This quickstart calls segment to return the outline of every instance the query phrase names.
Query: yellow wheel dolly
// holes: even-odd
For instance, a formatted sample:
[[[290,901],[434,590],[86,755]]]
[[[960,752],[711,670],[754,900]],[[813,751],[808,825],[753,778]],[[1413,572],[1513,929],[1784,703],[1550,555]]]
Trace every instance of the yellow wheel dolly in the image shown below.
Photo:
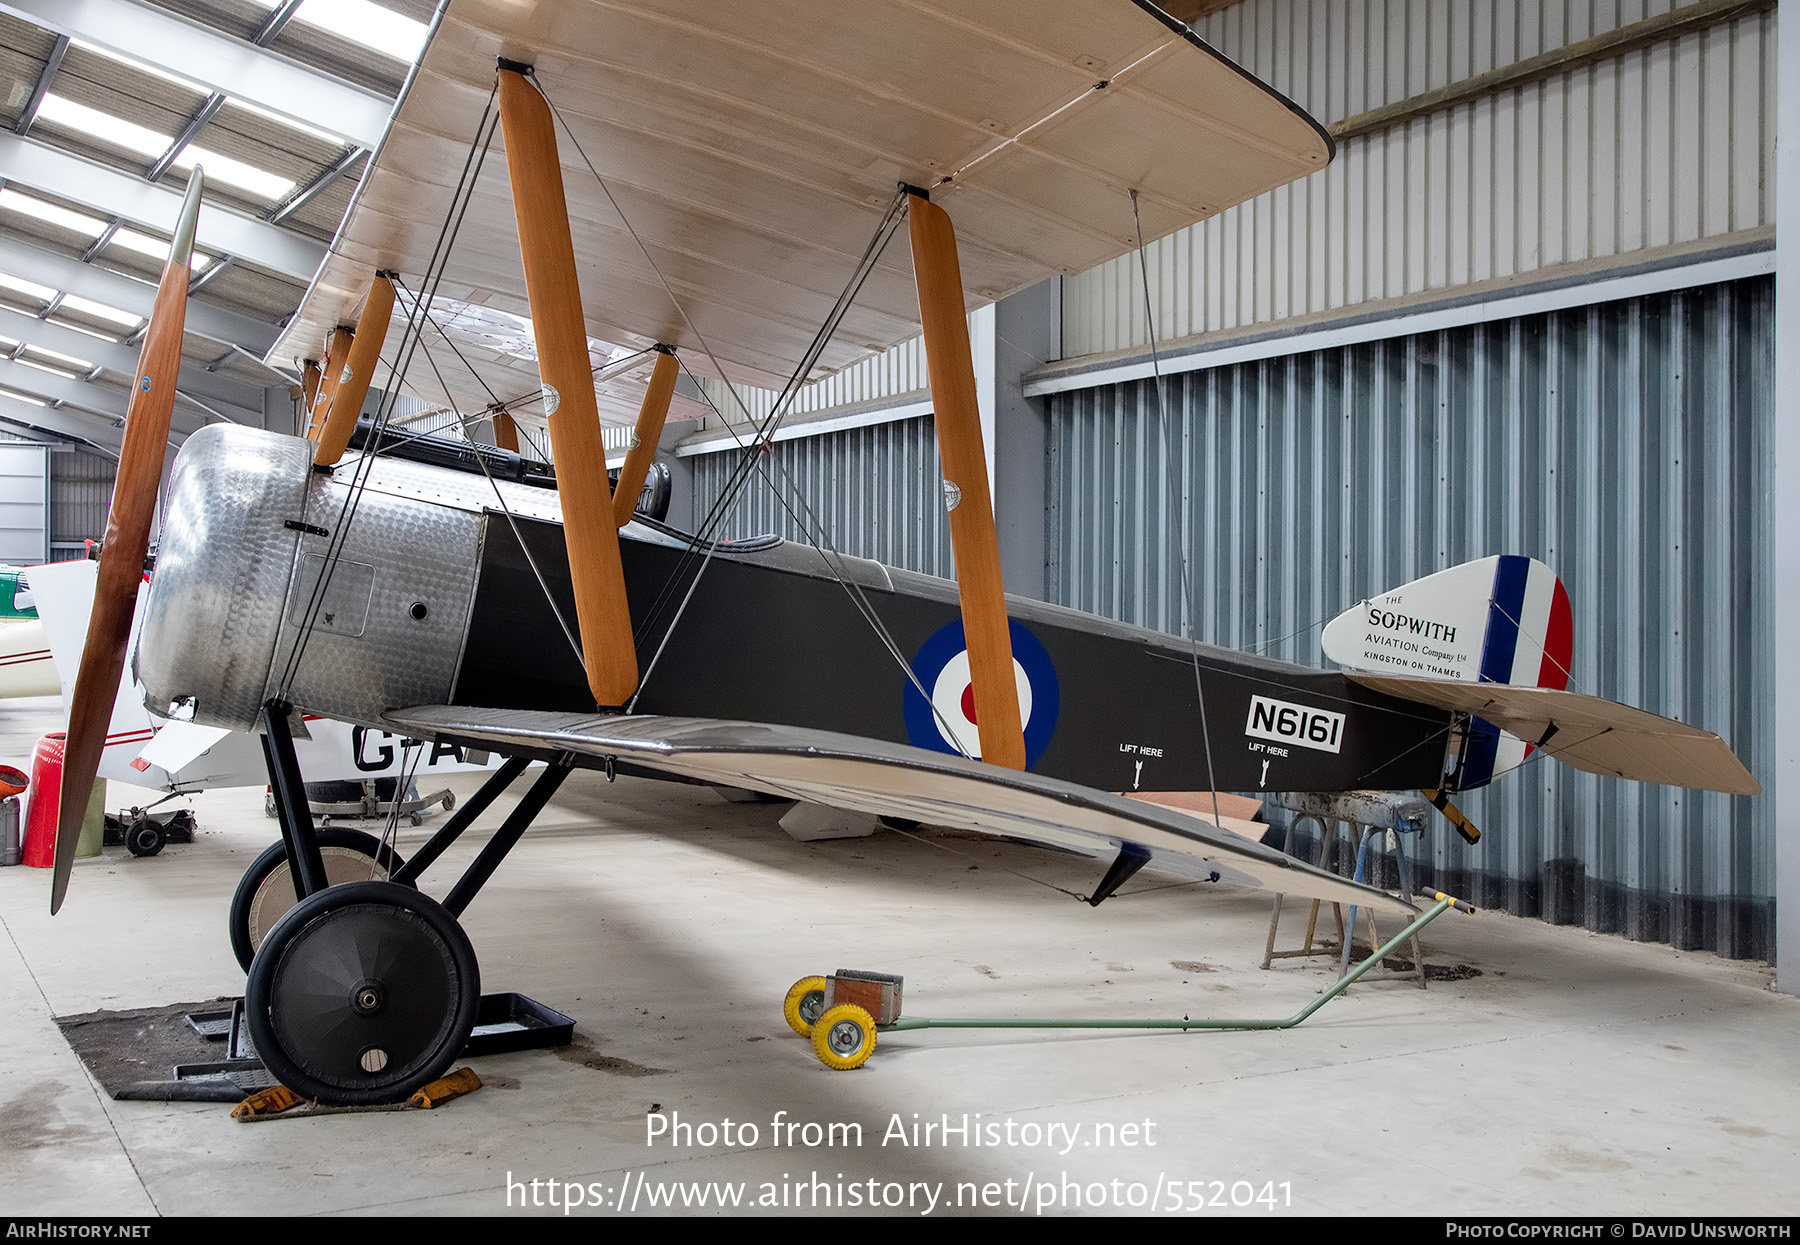
[[[787,993],[783,1009],[788,1025],[799,1035],[810,1038],[815,1055],[826,1068],[842,1072],[862,1066],[874,1052],[878,1033],[928,1028],[1212,1030],[1277,1030],[1295,1027],[1344,991],[1451,907],[1472,915],[1474,907],[1441,892],[1431,892],[1435,904],[1340,978],[1298,1013],[1283,1019],[1229,1019],[935,1018],[901,1017],[903,978],[894,975],[841,969],[834,975],[802,977]]]

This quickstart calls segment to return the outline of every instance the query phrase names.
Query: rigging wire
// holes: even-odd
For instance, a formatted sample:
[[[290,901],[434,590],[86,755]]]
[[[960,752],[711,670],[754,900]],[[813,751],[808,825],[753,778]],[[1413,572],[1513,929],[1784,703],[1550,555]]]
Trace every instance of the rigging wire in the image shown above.
[[[958,851],[946,845],[889,824],[886,828],[905,837],[960,858],[970,860],[981,866],[995,868],[1032,883],[1043,886],[1084,903],[1088,901],[1089,897],[1003,865],[995,865],[991,861],[981,862],[971,854]]]
[[[415,312],[409,314],[363,455],[358,458],[339,510],[338,519],[321,560],[320,573],[300,622],[300,627],[277,687],[278,698],[287,699],[310,641],[333,574],[342,554],[366,487],[382,434],[386,429],[399,388],[395,379],[410,370],[411,359],[423,337],[423,326]],[[479,122],[428,264],[425,281],[430,291],[423,305],[427,309],[442,281],[451,248],[464,219],[498,123],[496,104],[498,84],[497,78]],[[298,541],[294,552],[297,566],[302,556]],[[303,518],[313,490],[307,489]]]
[[[905,658],[893,636],[860,586],[843,574],[840,567],[832,562],[833,556],[842,559],[843,555],[832,542],[829,553],[804,520],[794,511],[768,474],[766,466],[759,464],[770,489],[799,529],[819,553],[836,580],[900,667],[911,685],[919,694],[930,709],[943,735],[965,759],[975,759],[951,727],[943,712],[923,685],[917,673]],[[802,505],[829,543],[828,530],[782,461],[776,457],[776,462]],[[701,395],[716,413],[718,409],[702,388]],[[678,357],[678,362],[691,379],[697,380]],[[742,443],[734,430],[732,436]]]
[[[768,444],[863,283],[876,265],[901,217],[906,193],[904,186],[898,186],[881,223],[862,256],[853,275],[778,396],[769,415],[748,447],[738,438],[743,456],[697,533],[702,542],[709,542],[749,479],[752,455],[761,453]],[[655,275],[676,311],[700,345],[747,421],[756,421],[702,331],[696,325],[647,246],[554,101],[534,74],[533,79],[553,114]],[[717,543],[707,543],[706,553],[639,686],[639,694],[654,669],[715,550]],[[689,547],[645,617],[645,630],[659,617],[672,589],[691,562],[694,546]],[[729,430],[731,421],[720,414]]]
[[[1195,599],[1188,558],[1185,507],[1181,507],[1174,527],[1179,549],[1184,611],[1202,730],[1202,736],[1215,823],[1221,825],[1215,772],[1197,636],[1198,603]],[[1170,496],[1178,506],[1181,494],[1179,472],[1170,442],[1164,378],[1161,373],[1153,305],[1151,300],[1137,189],[1132,189],[1131,195],[1149,344],[1151,349],[1159,425],[1165,461],[1177,474]]]
[[[556,620],[585,676],[587,672],[584,653],[574,630],[563,613],[524,537],[503,492],[489,470],[485,457],[478,446],[472,455],[498,501],[514,537]],[[436,368],[427,349],[424,353],[435,374]],[[416,297],[408,290],[408,297]],[[396,286],[401,284],[396,277]]]

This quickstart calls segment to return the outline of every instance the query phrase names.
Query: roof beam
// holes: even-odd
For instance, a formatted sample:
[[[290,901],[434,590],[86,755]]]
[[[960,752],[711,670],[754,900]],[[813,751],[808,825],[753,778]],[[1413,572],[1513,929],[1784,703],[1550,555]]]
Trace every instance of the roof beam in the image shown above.
[[[223,93],[213,92],[194,112],[163,153],[145,173],[146,181],[157,182],[166,173],[175,160],[217,113],[227,99]]]
[[[0,421],[48,435],[97,446],[116,457],[122,441],[121,431],[103,418],[74,411],[35,406],[0,393]]]
[[[13,134],[0,134],[0,168],[5,168],[8,182],[49,192],[110,217],[119,216],[169,235],[173,232],[183,195],[104,165]],[[197,242],[208,249],[228,253],[309,284],[325,256],[325,246],[290,230],[219,206],[201,207]]]
[[[0,232],[0,272],[147,317],[152,309],[157,287],[2,234]],[[226,344],[239,344],[252,351],[266,352],[276,341],[281,328],[200,299],[189,299],[185,327],[188,333]]]
[[[122,424],[127,414],[128,399],[127,390],[78,379],[72,379],[16,363],[0,364],[0,387],[47,401],[93,413],[97,417]],[[181,412],[171,426],[171,437],[183,437],[210,421]],[[255,422],[260,427],[260,415]]]
[[[27,132],[35,120],[44,96],[57,73],[70,44],[68,35],[59,35],[38,77],[33,90],[15,123],[14,132],[22,135]]]
[[[253,37],[252,42],[259,47],[267,47],[281,32],[297,12],[304,0],[284,0],[269,16]]]
[[[361,147],[352,149],[322,171],[304,186],[298,189],[285,201],[272,210],[266,217],[270,222],[278,224],[290,215],[302,208],[346,174],[359,159],[369,153]]]
[[[22,313],[0,316],[0,335],[40,348],[83,359],[130,378],[137,373],[139,350],[121,343],[110,343],[62,325]],[[208,371],[204,364],[184,360],[177,384],[177,398],[222,414],[236,421],[260,424],[263,389]]]
[[[0,0],[0,10],[61,34],[79,38],[135,60],[169,66],[208,89],[245,100],[366,147],[375,147],[385,131],[394,101],[378,93],[324,75],[276,53],[157,8],[127,0]]]

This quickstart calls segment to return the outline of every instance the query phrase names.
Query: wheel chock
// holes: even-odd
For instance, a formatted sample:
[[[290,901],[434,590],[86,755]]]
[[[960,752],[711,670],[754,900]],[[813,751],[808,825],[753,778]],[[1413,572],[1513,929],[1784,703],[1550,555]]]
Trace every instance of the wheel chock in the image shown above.
[[[302,1104],[307,1101],[286,1086],[276,1085],[269,1089],[252,1094],[232,1109],[231,1118],[241,1121],[249,1121],[284,1112]]]
[[[428,1084],[410,1096],[409,1102],[414,1106],[425,1109],[431,1109],[482,1088],[482,1081],[471,1067],[464,1066]]]

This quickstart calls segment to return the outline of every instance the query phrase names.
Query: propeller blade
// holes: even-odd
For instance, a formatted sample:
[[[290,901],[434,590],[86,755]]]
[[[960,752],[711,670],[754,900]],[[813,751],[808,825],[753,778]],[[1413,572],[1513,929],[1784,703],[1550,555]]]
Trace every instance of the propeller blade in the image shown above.
[[[194,167],[140,355],[137,381],[130,396],[116,482],[99,565],[94,606],[72,696],[63,766],[52,884],[51,913],[57,913],[65,898],[80,830],[96,777],[118,691],[161,478],[180,363],[191,257],[202,190],[202,170]]]

